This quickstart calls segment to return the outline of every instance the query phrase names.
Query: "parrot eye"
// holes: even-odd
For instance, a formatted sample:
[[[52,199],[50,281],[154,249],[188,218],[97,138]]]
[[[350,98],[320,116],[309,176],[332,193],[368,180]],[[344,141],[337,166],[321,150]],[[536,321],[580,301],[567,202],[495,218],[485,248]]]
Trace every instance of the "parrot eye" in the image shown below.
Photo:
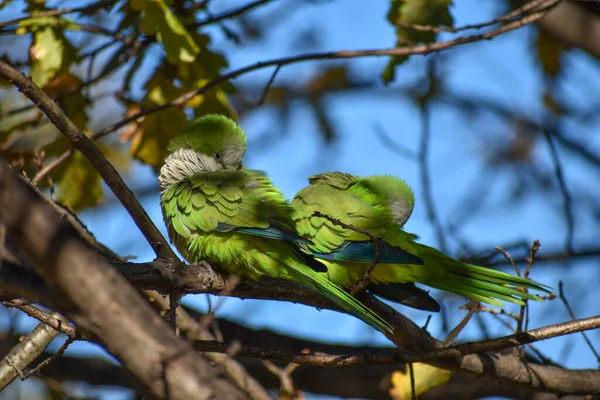
[[[218,152],[214,154],[214,156],[217,161],[221,160],[222,157],[220,153],[219,154]]]

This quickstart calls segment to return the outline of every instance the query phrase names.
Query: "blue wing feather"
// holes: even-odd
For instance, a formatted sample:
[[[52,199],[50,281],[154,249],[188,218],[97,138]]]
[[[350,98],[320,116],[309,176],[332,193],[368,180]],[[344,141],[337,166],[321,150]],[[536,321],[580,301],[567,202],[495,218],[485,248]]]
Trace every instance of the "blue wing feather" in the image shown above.
[[[334,251],[329,253],[313,253],[314,257],[328,260],[369,263],[373,262],[376,252],[376,245],[371,241],[365,241],[359,242],[351,241],[347,241]],[[422,259],[407,252],[399,247],[392,245],[386,241],[380,240],[380,253],[378,263],[393,264],[410,264],[423,265]]]

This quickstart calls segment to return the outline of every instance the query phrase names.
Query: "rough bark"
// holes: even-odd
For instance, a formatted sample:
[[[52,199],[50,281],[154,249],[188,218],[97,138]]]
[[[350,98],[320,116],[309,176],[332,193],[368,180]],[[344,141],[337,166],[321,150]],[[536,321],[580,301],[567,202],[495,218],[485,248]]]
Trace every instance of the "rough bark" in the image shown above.
[[[135,376],[137,388],[148,397],[160,399],[207,399],[212,397],[245,398],[243,394],[227,381],[219,377],[210,363],[195,352],[188,343],[177,338],[170,328],[126,280],[88,245],[82,241],[75,230],[64,221],[3,162],[0,165],[0,221],[5,225],[8,234],[33,266],[48,289],[49,303],[87,332],[117,358]]]

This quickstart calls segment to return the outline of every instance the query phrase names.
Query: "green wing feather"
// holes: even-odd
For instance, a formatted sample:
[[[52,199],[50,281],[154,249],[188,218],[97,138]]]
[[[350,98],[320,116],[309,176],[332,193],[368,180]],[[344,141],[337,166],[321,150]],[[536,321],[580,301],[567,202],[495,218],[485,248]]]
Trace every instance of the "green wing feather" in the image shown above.
[[[385,231],[385,208],[372,206],[361,197],[369,193],[351,193],[342,191],[339,189],[347,189],[352,182],[348,181],[348,175],[339,173],[329,173],[310,177],[311,185],[301,190],[292,201],[293,210],[292,217],[296,222],[296,229],[299,234],[313,242],[312,250],[319,253],[329,253],[339,248],[347,241],[370,241],[369,236],[351,229],[347,229],[337,225],[327,218],[312,216],[317,211],[343,223],[360,229],[364,229],[376,236],[382,236]]]

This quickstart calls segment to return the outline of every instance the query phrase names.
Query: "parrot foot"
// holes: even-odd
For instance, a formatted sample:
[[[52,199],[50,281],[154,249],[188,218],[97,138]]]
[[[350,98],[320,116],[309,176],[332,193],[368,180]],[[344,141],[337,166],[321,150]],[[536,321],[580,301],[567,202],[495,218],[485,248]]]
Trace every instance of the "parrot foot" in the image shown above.
[[[196,263],[197,266],[202,267],[208,272],[207,286],[211,286],[216,276],[216,275],[212,267],[209,263],[204,260],[201,260]]]

